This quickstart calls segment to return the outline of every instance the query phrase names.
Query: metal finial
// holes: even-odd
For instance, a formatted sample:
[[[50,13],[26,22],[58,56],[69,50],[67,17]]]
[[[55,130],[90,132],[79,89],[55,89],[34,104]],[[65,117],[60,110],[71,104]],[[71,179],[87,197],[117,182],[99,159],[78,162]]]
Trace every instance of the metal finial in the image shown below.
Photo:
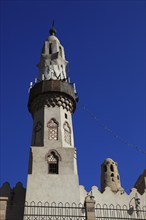
[[[53,20],[51,29],[49,31],[50,35],[56,35],[56,31],[57,32],[54,26],[54,20]]]

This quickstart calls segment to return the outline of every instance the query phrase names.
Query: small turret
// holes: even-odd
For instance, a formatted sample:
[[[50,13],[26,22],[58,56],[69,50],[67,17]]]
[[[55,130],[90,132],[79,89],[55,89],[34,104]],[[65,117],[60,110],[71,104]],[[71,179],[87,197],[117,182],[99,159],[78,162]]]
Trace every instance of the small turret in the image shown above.
[[[103,192],[107,186],[110,187],[113,192],[121,191],[122,190],[120,181],[120,177],[118,171],[118,164],[111,159],[109,158],[107,158],[103,163],[101,166],[101,192]]]

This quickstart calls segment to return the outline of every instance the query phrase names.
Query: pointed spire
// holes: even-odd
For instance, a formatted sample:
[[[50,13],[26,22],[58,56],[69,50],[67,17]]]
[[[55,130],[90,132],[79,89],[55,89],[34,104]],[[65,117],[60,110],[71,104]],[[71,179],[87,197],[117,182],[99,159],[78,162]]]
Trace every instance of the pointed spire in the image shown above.
[[[53,20],[51,29],[49,31],[50,35],[56,35],[56,31],[57,32],[54,26],[54,20]]]

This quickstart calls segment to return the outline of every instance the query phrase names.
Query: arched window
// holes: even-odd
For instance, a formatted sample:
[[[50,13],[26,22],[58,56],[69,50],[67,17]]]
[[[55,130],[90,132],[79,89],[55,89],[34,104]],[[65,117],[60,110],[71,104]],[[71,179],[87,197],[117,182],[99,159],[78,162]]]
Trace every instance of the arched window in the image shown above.
[[[110,165],[110,169],[113,173],[114,172],[114,168],[112,164]]]
[[[49,43],[49,54],[52,54],[52,43]]]
[[[48,123],[47,125],[48,129],[48,139],[51,140],[58,140],[58,123],[53,117]]]
[[[107,172],[107,167],[108,166],[104,165],[104,172]]]
[[[48,163],[48,173],[51,174],[58,174],[59,172],[59,160],[61,160],[61,158],[57,151],[55,150],[50,150],[48,154],[46,155],[46,159]]]
[[[47,162],[48,160],[48,173],[53,174],[58,174],[58,157],[54,154],[56,153],[52,152],[51,153],[48,157]]]
[[[60,45],[59,47],[59,51],[61,58],[62,56],[62,49]]]
[[[71,144],[71,129],[68,123],[69,122],[65,122],[63,128],[64,126],[64,138],[65,142],[69,144],[70,146]]]
[[[61,65],[61,73],[62,77],[60,78],[65,79],[64,70],[63,69],[63,65]]]
[[[41,145],[42,135],[42,124],[39,120],[34,127],[34,131],[32,143],[34,144],[32,145]]]

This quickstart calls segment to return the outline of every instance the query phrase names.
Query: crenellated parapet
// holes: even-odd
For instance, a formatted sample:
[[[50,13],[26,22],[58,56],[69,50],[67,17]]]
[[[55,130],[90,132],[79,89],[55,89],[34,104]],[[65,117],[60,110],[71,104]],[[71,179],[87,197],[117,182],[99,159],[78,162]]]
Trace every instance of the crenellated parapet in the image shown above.
[[[138,191],[140,194],[144,194],[142,193],[146,192],[146,168],[144,171],[139,177],[136,182],[134,186]]]
[[[136,208],[136,204],[137,200],[139,203],[139,207],[143,207],[146,206],[146,190],[142,195],[140,195],[136,188],[132,188],[129,194],[128,194],[125,192],[122,193],[119,191],[115,193],[114,193],[110,187],[106,187],[104,192],[103,193],[99,190],[97,186],[93,186],[91,189],[91,191],[87,192],[84,187],[85,186],[80,186],[80,189],[81,203],[83,203],[87,194],[93,196],[96,203],[96,204],[100,204],[102,207],[105,203],[108,206],[112,204],[112,205],[116,206],[117,205],[124,206],[124,205],[130,208],[131,207],[132,207]]]
[[[4,220],[7,219],[15,219],[16,217],[21,220],[24,212],[24,208],[25,196],[26,190],[23,186],[21,182],[19,182],[14,186],[16,187],[11,187],[9,183],[7,182],[6,182],[1,186],[0,191],[0,209],[1,217],[0,219]]]

